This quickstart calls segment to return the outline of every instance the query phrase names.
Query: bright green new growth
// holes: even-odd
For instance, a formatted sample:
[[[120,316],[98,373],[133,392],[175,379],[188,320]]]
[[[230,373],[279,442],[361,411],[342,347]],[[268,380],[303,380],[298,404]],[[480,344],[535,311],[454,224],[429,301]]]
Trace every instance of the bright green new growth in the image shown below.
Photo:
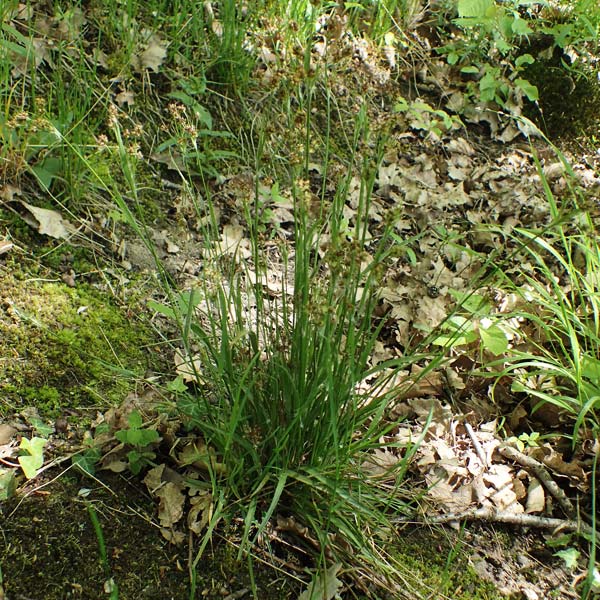
[[[19,448],[25,452],[17,458],[25,475],[29,479],[33,478],[38,474],[38,470],[43,466],[43,450],[48,441],[47,439],[36,437],[30,439],[23,437],[20,444]]]

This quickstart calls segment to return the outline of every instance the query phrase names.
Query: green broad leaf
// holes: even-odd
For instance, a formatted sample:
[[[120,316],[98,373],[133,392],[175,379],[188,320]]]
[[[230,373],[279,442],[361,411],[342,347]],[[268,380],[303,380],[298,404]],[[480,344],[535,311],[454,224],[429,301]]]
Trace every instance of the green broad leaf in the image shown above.
[[[571,533],[566,533],[555,537],[549,538],[545,541],[545,545],[551,548],[557,548],[563,546],[563,547],[573,542],[574,535]]]
[[[460,72],[466,74],[478,74],[479,72],[479,68],[473,65],[469,65],[462,68],[461,68]]]
[[[461,315],[453,315],[448,318],[447,323],[448,329],[453,329],[458,331],[462,330],[467,331],[473,331],[474,326],[470,319],[465,318]]]
[[[434,109],[431,105],[422,101],[418,100],[411,103],[411,108],[416,114],[421,113],[432,113]]]
[[[499,35],[500,36],[495,37],[495,44],[498,50],[503,54],[507,54],[513,47],[505,38]]]
[[[580,556],[580,552],[576,549],[571,547],[557,552],[553,555],[562,559],[564,562],[567,569],[572,569],[576,567]]]
[[[125,444],[129,443],[129,439],[128,434],[129,434],[129,430],[119,430],[114,433],[116,439],[122,443]]]
[[[517,57],[515,61],[515,66],[517,67],[521,67],[524,65],[532,64],[536,61],[535,60],[531,54],[526,53]]]
[[[491,325],[488,329],[480,328],[479,333],[484,348],[496,356],[502,355],[508,349],[508,340],[504,332],[497,325]]]
[[[460,58],[459,54],[455,52],[450,52],[447,56],[447,60],[448,64],[453,65],[457,64]]]
[[[128,423],[130,427],[130,428],[134,429],[135,428],[141,428],[143,423],[143,421],[139,411],[135,410],[129,414],[128,419]]]
[[[0,468],[0,502],[8,499],[14,495],[16,488],[15,469]]]
[[[128,443],[134,446],[140,446],[143,438],[143,434],[142,430],[138,429],[131,429],[126,431],[126,439]]]
[[[449,294],[455,299],[456,303],[460,308],[474,315],[476,314],[481,315],[489,315],[491,308],[491,304],[488,298],[484,295],[473,293],[467,293],[451,289],[450,288]]]
[[[592,382],[596,383],[600,383],[600,360],[586,353],[581,359],[581,375],[585,378]]]
[[[275,182],[271,188],[271,199],[276,203],[285,203],[289,202],[289,200],[283,196],[281,195],[278,182]]]
[[[550,28],[547,32],[553,36],[555,43],[558,47],[563,48],[571,43],[572,39],[575,34],[574,27],[572,23],[566,23],[564,24],[557,24]]]
[[[198,76],[191,76],[179,82],[182,88],[189,94],[195,96],[203,94],[206,90],[206,79],[203,74]]]
[[[41,437],[46,438],[50,435],[55,431],[54,427],[45,423],[41,418],[34,416],[27,418],[28,423],[32,426],[36,433]]]
[[[132,411],[128,417],[129,428],[120,430],[115,432],[115,437],[123,443],[142,448],[153,442],[157,441],[160,437],[157,431],[152,429],[142,429],[143,421],[139,411]]]
[[[534,32],[532,30],[529,26],[526,20],[519,17],[515,17],[511,24],[511,28],[513,35],[526,36]]]
[[[393,107],[393,112],[405,112],[409,110],[410,106],[408,102],[404,97],[400,97]]]
[[[192,291],[180,293],[177,300],[178,302],[178,307],[181,315],[186,315],[190,313],[197,307],[201,300],[201,295],[199,290],[193,289]]]
[[[432,344],[443,347],[450,348],[462,346],[467,346],[474,342],[477,338],[477,333],[473,331],[462,335],[441,335],[436,337]]]
[[[539,92],[537,87],[526,80],[520,78],[515,80],[515,84],[517,88],[521,89],[530,101],[534,102],[539,99]]]
[[[499,84],[497,77],[497,73],[493,72],[487,72],[481,79],[479,83],[480,90],[483,92],[487,90],[495,91],[498,88]]]
[[[80,454],[74,455],[72,458],[72,464],[80,469],[86,474],[91,475],[95,475],[95,467],[102,456],[100,449],[95,448],[91,448]]]
[[[18,457],[19,462],[27,479],[31,479],[37,475],[38,471],[43,466],[43,449],[49,440],[37,437],[34,437],[30,439],[22,438],[19,448],[23,451],[29,453]]]
[[[187,386],[184,381],[182,376],[178,376],[166,385],[167,390],[174,393],[182,393],[187,391]]]
[[[167,97],[172,99],[179,100],[183,104],[188,107],[194,106],[192,105],[196,103],[196,100],[190,95],[184,92],[180,91],[174,91],[166,95]]]
[[[129,463],[129,467],[132,473],[136,475],[140,473],[142,466],[142,455],[138,452],[132,449],[127,455]]]
[[[152,429],[145,429],[141,430],[142,434],[141,441],[141,446],[146,446],[150,444],[159,440],[160,436],[156,430]]]
[[[41,187],[46,191],[50,190],[50,188],[55,177],[59,174],[62,169],[62,163],[61,159],[49,157],[42,162],[41,164],[32,166],[31,170],[37,179]]]
[[[510,444],[511,443],[515,445],[520,452],[523,452],[525,448],[523,441],[519,439],[514,436],[513,436],[506,439],[506,442]]]
[[[468,17],[477,18],[485,18],[495,7],[494,0],[458,0],[458,15],[462,18]]]
[[[162,315],[172,319],[176,319],[176,312],[172,308],[160,303],[150,299],[147,303],[148,308]]]

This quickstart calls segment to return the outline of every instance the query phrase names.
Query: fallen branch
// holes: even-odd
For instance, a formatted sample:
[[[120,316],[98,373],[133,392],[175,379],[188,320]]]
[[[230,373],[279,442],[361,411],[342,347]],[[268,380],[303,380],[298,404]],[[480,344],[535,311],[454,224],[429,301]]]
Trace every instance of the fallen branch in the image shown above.
[[[458,521],[468,520],[472,521],[476,520],[511,524],[526,527],[532,527],[544,529],[551,529],[557,531],[574,531],[592,537],[596,537],[597,543],[600,543],[600,533],[586,523],[572,519],[560,519],[521,513],[517,514],[506,511],[498,511],[492,508],[478,508],[459,512],[425,517],[419,521],[406,517],[399,517],[394,519],[394,523],[402,523],[443,524]]]
[[[538,461],[526,455],[510,446],[502,446],[497,448],[497,452],[507,459],[512,460],[533,473],[546,489],[557,501],[568,517],[573,519],[577,513],[575,508],[565,493],[556,483],[544,465]]]

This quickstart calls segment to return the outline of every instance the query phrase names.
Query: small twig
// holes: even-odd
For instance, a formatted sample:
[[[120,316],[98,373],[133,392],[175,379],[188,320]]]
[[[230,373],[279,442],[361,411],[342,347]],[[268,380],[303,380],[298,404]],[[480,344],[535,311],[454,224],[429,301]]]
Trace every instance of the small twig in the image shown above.
[[[226,596],[223,600],[237,600],[248,594],[250,590],[247,588],[243,588],[235,592],[230,594]]]
[[[600,544],[600,534],[587,524],[573,519],[558,519],[522,513],[518,514],[505,511],[497,511],[492,508],[479,508],[457,513],[450,513],[427,517],[418,522],[425,524],[443,524],[455,521],[472,520],[478,520],[511,524],[526,527],[532,527],[565,531],[573,531],[596,537]],[[410,523],[415,521],[405,517],[400,517],[394,520],[395,523]]]
[[[473,446],[477,455],[480,460],[483,467],[487,469],[489,465],[488,464],[485,454],[481,445],[475,434],[475,433],[472,427],[469,423],[465,421],[464,425],[467,432],[471,440]]]
[[[181,190],[185,187],[184,186],[171,181],[166,179],[161,179],[161,182],[164,188],[169,189]]]
[[[557,501],[568,517],[574,518],[577,513],[575,508],[572,503],[561,488],[557,485],[544,465],[538,461],[522,453],[510,446],[502,446],[496,449],[501,455],[508,459],[516,462],[533,473],[547,490]]]
[[[11,518],[17,511],[21,505],[28,497],[53,483],[61,477],[75,465],[71,464],[52,479],[36,487],[24,494],[12,511],[8,514],[7,519]],[[67,460],[71,457],[70,456],[54,459],[37,471],[36,478],[42,472]]]

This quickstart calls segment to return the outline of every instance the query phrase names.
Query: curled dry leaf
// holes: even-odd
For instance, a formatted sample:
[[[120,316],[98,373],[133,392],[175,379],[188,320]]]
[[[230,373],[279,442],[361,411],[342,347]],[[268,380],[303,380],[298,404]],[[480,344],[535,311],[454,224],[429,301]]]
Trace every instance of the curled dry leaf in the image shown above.
[[[336,563],[322,572],[316,574],[307,589],[299,596],[298,600],[311,600],[315,599],[324,600],[333,600],[340,597],[339,593],[341,589],[342,582],[336,577],[342,567],[341,563]]]
[[[169,528],[161,528],[160,531],[164,538],[169,542],[175,545],[180,545],[186,540],[186,536],[183,532],[179,531]]]
[[[252,255],[250,241],[246,238],[244,238],[244,230],[242,226],[231,224],[223,226],[223,231],[221,241],[217,244],[217,248],[220,253],[235,256],[239,258],[248,258]]]
[[[14,244],[8,240],[0,240],[0,255],[7,253],[13,249],[14,248]]]
[[[174,355],[174,361],[177,375],[180,376],[185,383],[197,383],[202,386],[203,382],[201,375],[202,369],[202,364],[200,356],[196,355],[192,357],[186,357],[183,350],[177,349]]]
[[[161,66],[167,54],[167,48],[168,44],[155,33],[151,33],[147,40],[145,49],[137,55],[133,56],[131,62],[133,67],[138,71],[151,70],[155,72],[159,72]]]
[[[21,189],[17,187],[10,184],[6,184],[0,188],[0,201],[11,202],[15,200],[15,196],[21,195]]]
[[[162,527],[166,528],[170,528],[182,518],[185,499],[181,486],[171,482],[168,482],[154,492],[154,495],[160,499],[158,514],[159,519]]]
[[[215,473],[222,474],[226,472],[226,468],[224,464],[217,461],[214,450],[208,447],[200,441],[196,441],[185,446],[178,456],[178,460],[181,465],[191,465],[196,468],[204,471],[213,470]]]
[[[34,228],[41,234],[57,239],[65,239],[76,232],[76,228],[58,212],[53,210],[37,207],[21,201],[21,204],[27,211],[23,218],[27,224]]]
[[[163,473],[165,469],[165,464],[161,464],[149,470],[143,480],[149,492],[152,494],[162,485],[163,481]]]
[[[540,482],[536,478],[532,478],[528,488],[525,512],[529,514],[534,513],[541,513],[545,508],[545,494],[544,489]]]
[[[129,106],[133,106],[135,103],[135,94],[133,91],[125,90],[115,96],[115,101],[121,108],[125,105]]]
[[[553,472],[565,476],[569,478],[572,485],[577,488],[583,491],[589,489],[589,481],[583,468],[577,461],[565,462],[563,456],[547,445],[531,449],[531,456],[541,462]]]
[[[0,447],[5,445],[9,443],[13,437],[17,433],[17,429],[5,423],[0,424]]]
[[[190,499],[191,508],[190,509],[187,516],[187,520],[188,528],[194,533],[198,535],[203,531],[210,520],[212,516],[213,508],[213,503],[212,494],[206,491],[202,491],[197,495],[191,498]]]
[[[369,456],[367,460],[363,462],[362,469],[369,475],[373,477],[380,477],[389,474],[393,474],[393,469],[398,464],[401,459],[395,454],[387,449],[382,449],[376,448]]]

